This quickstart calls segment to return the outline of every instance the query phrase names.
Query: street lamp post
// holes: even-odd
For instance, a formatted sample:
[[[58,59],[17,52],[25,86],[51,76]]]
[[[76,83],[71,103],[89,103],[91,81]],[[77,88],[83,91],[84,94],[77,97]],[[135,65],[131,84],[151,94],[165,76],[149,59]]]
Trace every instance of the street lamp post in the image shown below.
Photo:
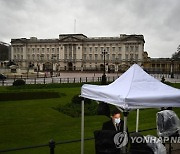
[[[171,62],[171,78],[174,78],[174,71],[173,73],[174,69],[173,66],[174,68],[174,59],[172,59]]]
[[[55,57],[56,59],[56,55],[52,55],[51,60],[52,58],[52,69],[50,75],[51,73],[51,78],[53,75],[53,62]]]
[[[102,79],[102,83],[101,81],[102,85],[105,85],[107,81],[106,78],[106,73],[105,75],[106,69],[105,64],[106,60],[105,57],[107,53],[105,50],[102,52],[104,60],[104,65]]]

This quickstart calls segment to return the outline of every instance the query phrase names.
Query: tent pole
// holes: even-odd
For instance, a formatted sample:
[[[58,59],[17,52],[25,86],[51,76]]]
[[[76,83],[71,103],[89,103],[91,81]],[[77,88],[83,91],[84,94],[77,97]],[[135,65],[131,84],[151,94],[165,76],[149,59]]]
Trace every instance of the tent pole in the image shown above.
[[[129,112],[128,111],[124,111],[123,113],[124,117],[124,127],[123,128],[125,129],[122,131],[127,133],[127,117]],[[127,150],[126,147],[127,149],[126,145],[122,147],[122,153],[125,154],[126,154]],[[125,135],[124,140],[126,141],[129,139],[126,137],[129,137]]]
[[[136,118],[136,132],[138,132],[139,126],[139,109],[137,109]]]
[[[84,97],[81,103],[81,154],[84,154]]]

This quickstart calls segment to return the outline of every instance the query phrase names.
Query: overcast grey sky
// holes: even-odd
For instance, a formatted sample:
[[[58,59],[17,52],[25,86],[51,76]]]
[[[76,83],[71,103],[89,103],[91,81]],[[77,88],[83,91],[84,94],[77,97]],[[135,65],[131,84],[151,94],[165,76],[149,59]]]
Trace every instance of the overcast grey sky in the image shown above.
[[[118,34],[143,34],[145,38],[145,49],[149,54],[150,57],[171,57],[172,54],[177,51],[177,48],[180,43],[180,0],[0,0],[0,40],[10,44],[11,38],[19,38],[24,37],[28,38],[34,36],[41,38],[58,38],[58,34],[70,33],[74,33],[74,22],[76,19],[76,33],[82,33],[89,37],[110,36],[115,37],[120,35]]]

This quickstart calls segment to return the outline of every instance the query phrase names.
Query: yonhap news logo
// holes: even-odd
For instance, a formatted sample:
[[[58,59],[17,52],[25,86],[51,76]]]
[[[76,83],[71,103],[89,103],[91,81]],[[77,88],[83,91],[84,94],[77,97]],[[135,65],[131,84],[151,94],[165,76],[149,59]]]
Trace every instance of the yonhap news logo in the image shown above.
[[[128,141],[128,137],[127,132],[121,132],[117,133],[114,137],[114,142],[116,146],[116,148],[120,148],[126,145],[127,145]]]
[[[180,143],[180,137],[158,137],[158,138],[154,136],[148,135],[146,136],[131,137],[130,138],[132,143],[151,143],[155,144],[160,143],[168,143],[166,142],[173,143]]]
[[[180,136],[172,137],[158,137],[158,138],[154,136],[149,135],[145,136],[136,136],[132,137],[132,135],[128,140],[128,137],[127,132],[120,132],[118,133],[114,136],[114,143],[117,149],[118,148],[122,148],[122,147],[127,145],[128,141],[129,139],[133,145],[133,143],[135,143],[137,144],[138,142],[139,144],[142,143],[154,144],[158,144],[162,143],[161,144],[169,142],[167,143],[180,143]]]

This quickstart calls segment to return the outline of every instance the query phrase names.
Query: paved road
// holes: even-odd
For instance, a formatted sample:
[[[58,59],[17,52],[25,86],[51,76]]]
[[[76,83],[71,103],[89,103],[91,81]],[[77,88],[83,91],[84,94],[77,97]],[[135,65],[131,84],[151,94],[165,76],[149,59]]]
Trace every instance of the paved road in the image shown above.
[[[45,78],[43,77],[37,78],[37,75],[31,76],[30,78],[26,79],[26,76],[22,76],[22,77],[26,82],[26,84],[41,84],[58,83],[71,83],[88,82],[94,82],[101,81],[102,73],[82,73],[84,72],[77,73],[64,72],[60,73],[60,76],[56,76],[56,74],[55,73],[53,77],[48,76]],[[0,81],[0,86],[11,86],[13,83],[17,78],[21,78],[21,76],[18,76],[18,77],[10,79],[5,80],[4,82],[2,81]],[[180,75],[175,75],[175,78],[170,78],[170,75],[164,75],[166,81],[172,82],[175,83],[180,83]],[[118,78],[121,74],[119,73],[108,73],[107,76],[107,81],[113,81]],[[161,81],[162,75],[156,74],[151,75]]]

